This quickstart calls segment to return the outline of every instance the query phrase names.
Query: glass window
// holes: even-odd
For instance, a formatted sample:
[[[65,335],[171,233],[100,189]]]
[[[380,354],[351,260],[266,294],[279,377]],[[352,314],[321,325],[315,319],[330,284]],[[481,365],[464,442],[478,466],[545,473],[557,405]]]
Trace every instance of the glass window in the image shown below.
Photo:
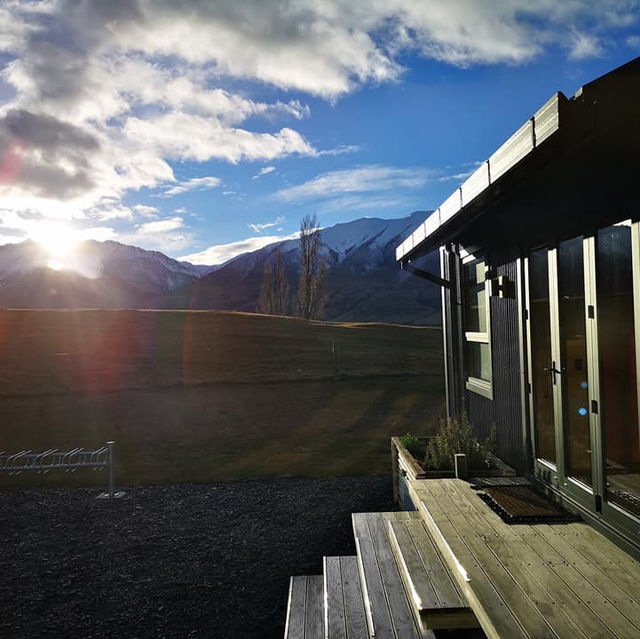
[[[489,334],[489,313],[486,272],[486,264],[484,260],[475,260],[464,265],[464,299],[465,355],[468,379],[467,386],[470,390],[479,390],[478,385],[485,392],[489,390],[492,379],[491,360],[491,352]]]
[[[486,288],[485,277],[485,265],[484,261],[479,261],[466,266],[466,294],[465,298],[466,302],[465,325],[466,331],[486,333],[487,329]]]
[[[469,376],[478,379],[491,383],[491,356],[489,344],[480,342],[467,342],[468,370]]]
[[[530,253],[529,259],[529,286],[532,384],[534,411],[533,417],[536,453],[537,457],[556,463],[552,376],[550,370],[552,366],[551,345],[548,250],[544,249]]]
[[[558,248],[558,298],[560,354],[563,367],[562,374],[562,390],[563,420],[565,436],[566,474],[592,486],[591,449],[589,414],[589,397],[587,373],[587,362],[583,238],[578,237],[559,243]]]
[[[636,367],[636,349],[634,329],[632,243],[630,224],[622,224],[599,230],[596,237],[597,252],[596,263],[601,395],[601,415],[605,443],[606,499],[640,517],[640,448],[638,432],[638,417]]]

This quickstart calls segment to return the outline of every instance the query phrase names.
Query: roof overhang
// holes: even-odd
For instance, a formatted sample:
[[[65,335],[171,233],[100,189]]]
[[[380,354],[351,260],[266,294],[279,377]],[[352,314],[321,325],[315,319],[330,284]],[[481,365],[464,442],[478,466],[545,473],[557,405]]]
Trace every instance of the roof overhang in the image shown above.
[[[514,171],[534,154],[549,140],[554,138],[564,125],[568,115],[565,106],[569,101],[561,92],[554,95],[464,182],[401,244],[396,249],[396,260],[405,263],[432,250],[445,242],[452,229],[457,228],[468,214],[477,213]]]

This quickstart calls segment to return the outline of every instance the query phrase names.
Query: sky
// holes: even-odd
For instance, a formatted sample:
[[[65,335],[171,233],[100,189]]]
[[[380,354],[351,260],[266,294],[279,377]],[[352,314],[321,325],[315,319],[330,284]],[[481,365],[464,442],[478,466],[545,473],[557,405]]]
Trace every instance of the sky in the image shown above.
[[[392,218],[434,208],[557,90],[570,97],[583,84],[640,55],[640,0],[0,0],[0,244],[37,240],[112,239],[201,264],[214,264],[296,233],[303,215],[316,214],[321,227],[366,216]]]

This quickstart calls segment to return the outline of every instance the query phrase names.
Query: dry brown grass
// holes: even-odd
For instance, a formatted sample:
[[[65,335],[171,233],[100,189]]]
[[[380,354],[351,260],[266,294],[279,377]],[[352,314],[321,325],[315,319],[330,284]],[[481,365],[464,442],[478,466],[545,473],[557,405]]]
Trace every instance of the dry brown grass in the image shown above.
[[[79,311],[4,311],[0,315],[0,450],[96,445],[112,437],[118,444],[118,479],[121,483],[191,481],[274,476],[334,476],[383,473],[389,471],[389,436],[406,432],[429,433],[443,398],[440,330],[377,324],[333,324],[227,312]],[[75,476],[60,474],[14,478],[0,477],[0,486],[91,483],[94,476],[86,471]],[[333,381],[332,339],[339,343],[342,379]]]

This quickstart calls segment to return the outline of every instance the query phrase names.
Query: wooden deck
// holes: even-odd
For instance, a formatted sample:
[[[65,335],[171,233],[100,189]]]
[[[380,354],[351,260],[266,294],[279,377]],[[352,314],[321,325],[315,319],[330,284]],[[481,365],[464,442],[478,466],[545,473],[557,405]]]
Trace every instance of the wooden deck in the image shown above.
[[[463,595],[456,583],[419,515],[417,518],[404,520],[389,520],[388,525],[388,534],[405,588],[411,600],[412,609],[422,631],[446,629],[476,628],[478,624]]]
[[[426,527],[487,636],[509,638],[575,638],[591,639],[597,637],[640,638],[640,564],[585,523],[516,525],[507,525],[482,501],[468,483],[455,479],[421,480],[409,483],[412,498],[418,506]]]
[[[370,635],[384,639],[417,639],[422,636],[413,615],[386,533],[386,522],[390,520],[400,520],[412,517],[412,513],[406,512],[397,513],[361,513],[353,515],[353,525],[368,623]]]
[[[324,557],[324,589],[325,639],[365,639],[369,637],[357,559],[354,555],[341,557]]]
[[[294,576],[290,578],[289,598],[287,608],[287,616],[285,626],[285,639],[324,639],[323,598],[323,576],[319,575],[312,576]]]
[[[635,639],[640,637],[640,563],[585,523],[506,524],[480,497],[471,484],[457,479],[428,479],[407,482],[407,491],[418,511],[385,513],[361,513],[352,515],[357,557],[325,557],[321,577],[292,577],[284,639],[434,639],[440,629],[455,630],[456,636],[501,638],[506,639],[587,639],[602,638]],[[484,487],[521,486],[528,481],[517,478],[483,478]]]

